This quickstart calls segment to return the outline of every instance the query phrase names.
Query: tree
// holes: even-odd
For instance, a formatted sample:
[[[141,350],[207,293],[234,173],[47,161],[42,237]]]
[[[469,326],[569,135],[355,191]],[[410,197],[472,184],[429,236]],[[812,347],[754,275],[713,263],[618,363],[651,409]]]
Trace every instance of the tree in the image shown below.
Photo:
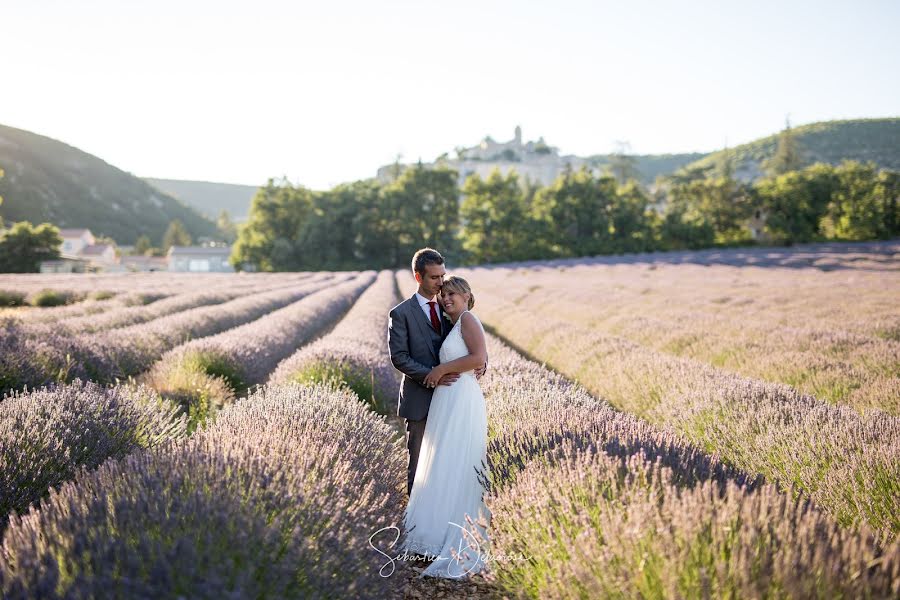
[[[630,154],[630,144],[626,141],[616,141],[616,149],[609,157],[609,169],[611,174],[615,177],[619,184],[623,185],[632,180],[639,180],[640,174],[637,168],[637,161],[635,157]]]
[[[784,130],[779,134],[778,141],[775,153],[769,160],[765,161],[764,166],[770,175],[780,175],[791,171],[795,171],[801,169],[803,165],[802,151],[788,119]]]
[[[857,240],[885,239],[897,235],[897,199],[900,189],[897,172],[879,172],[875,163],[862,164],[855,161],[846,161],[834,169],[836,180],[835,188],[823,219],[823,227],[826,233],[838,239]]]
[[[616,198],[616,180],[610,176],[595,177],[586,166],[578,171],[566,170],[551,185],[540,190],[534,199],[534,213],[540,224],[540,230],[555,253],[564,256],[587,256],[610,252],[613,248],[610,210]]]
[[[715,238],[715,230],[711,224],[696,208],[683,201],[670,201],[659,225],[659,237],[664,249],[697,249],[712,246]]]
[[[761,208],[766,214],[765,229],[770,238],[788,244],[817,241],[824,238],[820,230],[821,222],[838,182],[832,166],[824,164],[817,164],[800,171],[792,171],[760,180],[753,186]]]
[[[375,229],[382,232],[392,232],[391,245],[388,250],[392,266],[399,267],[405,266],[417,249],[426,246],[439,249],[444,256],[450,258],[457,252],[457,237],[459,226],[459,190],[457,184],[457,171],[447,168],[426,168],[421,163],[403,171],[399,178],[381,189],[381,213]]]
[[[734,178],[735,162],[735,158],[733,153],[726,144],[725,148],[720,152],[715,165],[715,171],[717,176],[730,180]]]
[[[2,216],[0,216],[0,230],[2,230],[4,226],[4,222]],[[2,179],[4,175],[4,172],[2,168],[0,168],[0,179]],[[0,197],[0,205],[2,205],[3,201],[3,199],[1,195]]]
[[[724,158],[716,164],[711,164],[698,169],[683,169],[663,179],[667,206],[667,213],[662,223],[668,233],[668,240],[674,244],[673,248],[696,248],[712,231],[712,243],[724,244],[749,241],[751,236],[746,224],[753,211],[754,196],[748,186],[739,182],[732,177],[733,167],[726,148]]]
[[[190,246],[192,242],[190,235],[182,223],[179,219],[174,219],[169,224],[162,241],[162,248],[165,253],[173,246]]]
[[[142,235],[138,237],[135,243],[133,253],[136,255],[148,255],[152,250],[152,244],[150,238],[146,235]]]
[[[299,259],[304,269],[316,270],[321,269],[334,270],[364,268],[380,268],[392,266],[380,261],[382,257],[377,254],[370,256],[358,252],[358,243],[369,238],[369,220],[359,218],[366,213],[364,206],[373,194],[377,197],[377,183],[359,181],[340,185],[328,191],[313,194],[312,209],[308,218],[301,226],[296,243]]]
[[[615,251],[620,252],[641,252],[655,249],[655,245],[653,233],[654,213],[649,210],[650,199],[642,187],[636,181],[632,180],[626,184],[618,187],[615,200],[611,206],[610,215],[612,226],[612,244]]]
[[[38,272],[41,261],[58,259],[60,255],[60,248],[63,242],[58,228],[48,223],[44,223],[35,227],[29,222],[23,221],[15,224],[0,236],[0,272],[23,273]]]
[[[219,235],[226,244],[233,244],[237,237],[237,228],[235,224],[232,220],[228,211],[224,209],[219,214],[217,221],[217,227]]]
[[[252,200],[248,222],[240,230],[229,260],[236,269],[248,267],[264,271],[282,271],[297,270],[301,268],[302,258],[298,248],[298,235],[310,217],[313,207],[313,192],[301,186],[294,187],[284,179],[277,184],[270,178],[266,186],[260,188]]]
[[[461,242],[468,261],[475,263],[503,262],[528,258],[530,235],[527,210],[525,205],[523,191],[520,187],[517,173],[513,169],[504,177],[498,169],[494,169],[485,181],[476,174],[468,178],[463,189],[464,198],[460,211],[462,224]]]

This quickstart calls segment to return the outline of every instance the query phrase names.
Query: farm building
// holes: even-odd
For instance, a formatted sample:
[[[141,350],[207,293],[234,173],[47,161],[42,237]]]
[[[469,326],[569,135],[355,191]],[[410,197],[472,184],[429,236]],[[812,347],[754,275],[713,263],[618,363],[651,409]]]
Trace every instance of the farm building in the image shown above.
[[[194,272],[233,272],[233,267],[227,262],[231,251],[231,246],[215,247],[183,246],[172,246],[167,254],[169,271]]]

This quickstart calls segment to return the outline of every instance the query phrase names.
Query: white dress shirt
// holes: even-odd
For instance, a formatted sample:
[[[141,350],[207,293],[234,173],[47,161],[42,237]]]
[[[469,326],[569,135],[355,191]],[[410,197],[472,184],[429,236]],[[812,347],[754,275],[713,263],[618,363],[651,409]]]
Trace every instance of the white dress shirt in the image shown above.
[[[428,323],[431,323],[431,308],[428,303],[433,300],[429,299],[416,292],[416,296],[425,315]],[[442,308],[440,305],[440,303],[435,300],[436,303],[435,308],[440,323],[442,317]]]

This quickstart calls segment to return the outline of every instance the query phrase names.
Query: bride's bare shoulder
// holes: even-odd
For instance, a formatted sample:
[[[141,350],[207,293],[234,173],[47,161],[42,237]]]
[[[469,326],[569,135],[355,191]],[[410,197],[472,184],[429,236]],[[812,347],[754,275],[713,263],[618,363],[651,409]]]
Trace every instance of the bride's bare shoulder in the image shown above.
[[[466,310],[460,317],[462,326],[464,328],[483,328],[480,319],[470,311]]]

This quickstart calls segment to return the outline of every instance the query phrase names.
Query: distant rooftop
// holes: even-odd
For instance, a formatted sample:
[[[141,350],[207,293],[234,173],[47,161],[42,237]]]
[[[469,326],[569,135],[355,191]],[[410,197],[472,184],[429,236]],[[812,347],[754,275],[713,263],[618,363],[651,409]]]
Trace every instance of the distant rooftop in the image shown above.
[[[107,249],[113,247],[107,244],[95,244],[86,246],[79,252],[83,255],[102,255]]]
[[[80,237],[86,233],[91,234],[90,230],[86,228],[60,228],[60,233],[61,237]]]
[[[231,246],[219,247],[183,246],[171,246],[168,252],[168,255],[196,256],[217,256],[230,255],[231,251]]]

